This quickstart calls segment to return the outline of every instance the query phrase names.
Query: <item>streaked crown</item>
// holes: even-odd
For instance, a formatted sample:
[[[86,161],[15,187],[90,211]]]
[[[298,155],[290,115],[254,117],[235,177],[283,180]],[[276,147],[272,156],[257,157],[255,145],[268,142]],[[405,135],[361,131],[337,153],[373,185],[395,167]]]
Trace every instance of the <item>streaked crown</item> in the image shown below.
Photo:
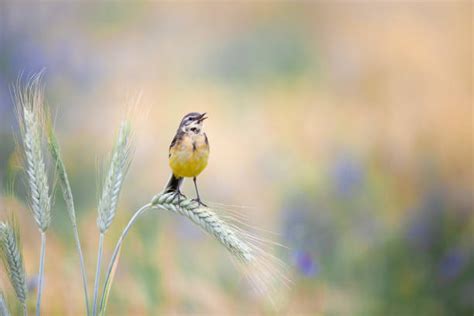
[[[205,113],[192,112],[185,115],[182,120],[178,129],[184,132],[191,131],[197,133],[201,131],[202,126],[202,122],[207,118]]]
[[[180,124],[180,126],[185,126],[197,121],[200,122],[206,119],[205,115],[206,113],[191,112],[191,113],[186,114],[183,118]]]

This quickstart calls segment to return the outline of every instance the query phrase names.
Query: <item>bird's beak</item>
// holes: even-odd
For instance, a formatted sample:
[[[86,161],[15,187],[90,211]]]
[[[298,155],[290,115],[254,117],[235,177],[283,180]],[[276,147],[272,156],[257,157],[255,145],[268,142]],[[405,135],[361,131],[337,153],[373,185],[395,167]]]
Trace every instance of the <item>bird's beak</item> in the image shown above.
[[[202,113],[204,114],[201,114],[200,118],[198,120],[199,124],[200,123],[209,117],[204,116],[206,115],[206,113]]]

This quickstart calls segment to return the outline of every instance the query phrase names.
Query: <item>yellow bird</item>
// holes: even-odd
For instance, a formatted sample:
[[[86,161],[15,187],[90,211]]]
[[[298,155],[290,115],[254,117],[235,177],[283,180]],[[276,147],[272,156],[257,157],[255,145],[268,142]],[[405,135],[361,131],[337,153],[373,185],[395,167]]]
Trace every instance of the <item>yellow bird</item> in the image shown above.
[[[203,121],[208,118],[204,114],[193,112],[184,116],[172,141],[169,148],[169,164],[172,170],[172,174],[164,191],[166,193],[175,192],[178,199],[183,195],[180,191],[181,185],[185,177],[193,179],[197,197],[196,200],[199,204],[205,205],[201,200],[198,190],[196,177],[204,170],[207,165],[209,153],[209,143],[206,134],[202,131]]]

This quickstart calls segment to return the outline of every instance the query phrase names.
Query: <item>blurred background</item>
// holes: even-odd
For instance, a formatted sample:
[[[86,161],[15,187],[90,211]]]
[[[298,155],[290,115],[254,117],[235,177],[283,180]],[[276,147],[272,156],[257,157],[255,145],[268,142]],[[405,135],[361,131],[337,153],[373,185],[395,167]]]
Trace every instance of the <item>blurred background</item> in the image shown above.
[[[39,236],[29,210],[22,171],[14,150],[19,137],[9,88],[22,71],[26,75],[45,69],[44,81],[47,102],[52,111],[76,200],[80,230],[91,287],[93,283],[98,235],[96,220],[98,169],[110,150],[121,119],[127,111],[127,99],[141,93],[142,97],[135,111],[135,157],[122,194],[116,218],[105,240],[105,261],[109,258],[118,236],[134,210],[162,189],[169,176],[168,147],[182,116],[191,111],[208,112],[205,128],[211,144],[210,164],[198,179],[203,200],[250,207],[235,209],[250,218],[251,225],[275,231],[274,240],[290,247],[277,253],[287,263],[293,286],[284,292],[285,302],[278,313],[248,294],[248,286],[233,265],[225,249],[185,219],[171,214],[147,214],[130,233],[123,250],[108,309],[109,315],[274,315],[474,315],[474,266],[472,62],[472,5],[471,1],[262,3],[166,3],[140,2],[89,4],[51,2],[35,3],[0,1],[0,148],[1,218],[13,211],[20,221],[27,272],[30,278],[32,307],[39,252]],[[73,315],[85,313],[78,261],[64,204],[58,193],[48,242],[43,310],[45,315]],[[12,291],[2,272],[2,286],[13,303]],[[195,195],[189,180],[183,190],[188,196]]]

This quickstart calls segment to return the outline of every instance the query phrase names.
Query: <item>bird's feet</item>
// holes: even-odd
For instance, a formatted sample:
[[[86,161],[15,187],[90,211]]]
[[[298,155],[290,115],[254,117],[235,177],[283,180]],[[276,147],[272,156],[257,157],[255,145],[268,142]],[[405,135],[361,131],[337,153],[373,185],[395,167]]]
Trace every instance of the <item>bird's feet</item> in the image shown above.
[[[179,204],[181,202],[181,198],[187,199],[185,198],[187,197],[183,194],[182,194],[180,190],[176,190],[174,194],[173,195],[173,201],[177,199]]]
[[[200,198],[196,198],[191,200],[194,201],[198,203],[200,205],[205,207],[209,207],[204,203],[202,202]]]

